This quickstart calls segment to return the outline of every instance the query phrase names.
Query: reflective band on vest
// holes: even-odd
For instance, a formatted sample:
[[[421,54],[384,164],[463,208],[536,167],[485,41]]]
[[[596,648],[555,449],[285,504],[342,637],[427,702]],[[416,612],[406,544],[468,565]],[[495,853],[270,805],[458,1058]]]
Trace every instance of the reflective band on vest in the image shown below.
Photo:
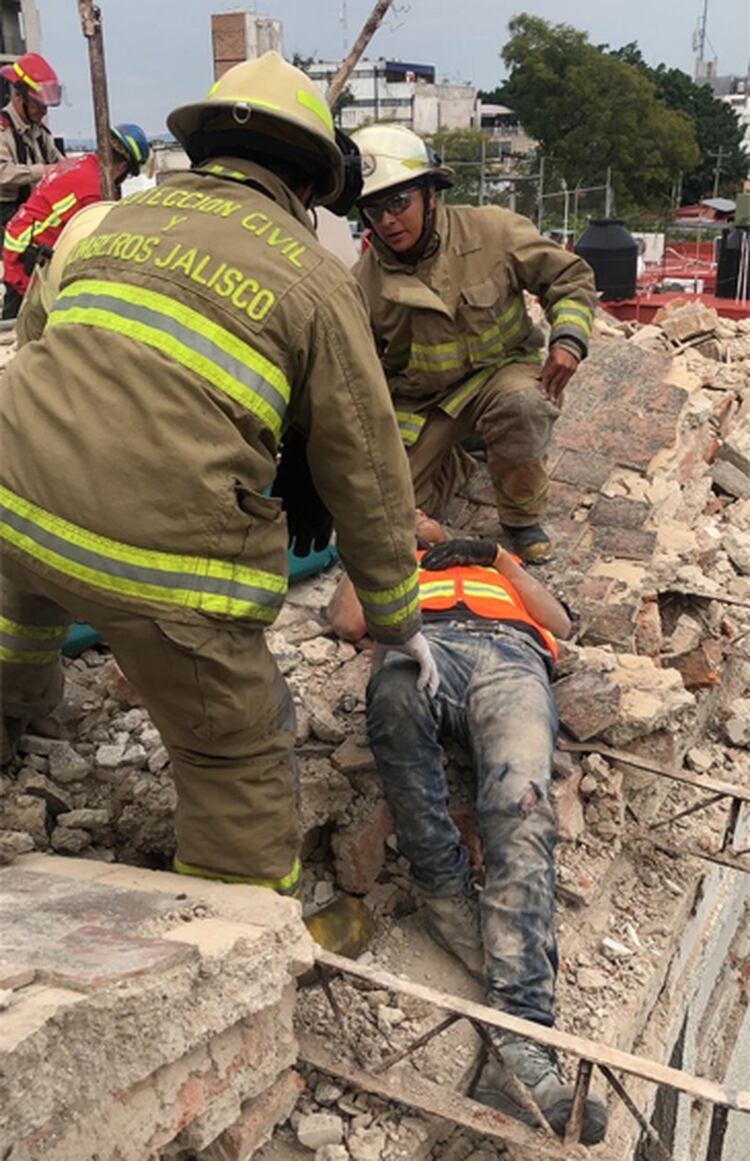
[[[230,397],[260,420],[278,440],[290,395],[290,387],[281,369],[236,336],[175,299],[128,284],[80,279],[66,287],[57,297],[47,325],[77,324],[106,329],[155,348]]]
[[[0,539],[59,573],[103,591],[128,597],[148,603],[153,602],[215,615],[253,619],[268,623],[274,620],[283,603],[288,583],[285,577],[222,560],[174,554],[146,549],[115,541],[91,532],[53,515],[5,488],[0,486]]]
[[[462,566],[439,571],[419,570],[419,586],[420,604],[423,610],[446,611],[462,604],[478,616],[490,620],[511,621],[528,625],[535,630],[555,661],[558,654],[558,648],[554,636],[529,615],[519,595],[511,583],[495,569],[476,566]],[[418,553],[420,560],[423,553]]]

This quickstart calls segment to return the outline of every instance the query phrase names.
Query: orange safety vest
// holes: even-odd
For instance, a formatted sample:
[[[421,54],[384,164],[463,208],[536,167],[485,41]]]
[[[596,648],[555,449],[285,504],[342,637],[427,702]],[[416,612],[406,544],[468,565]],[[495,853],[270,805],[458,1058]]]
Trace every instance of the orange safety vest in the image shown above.
[[[511,583],[493,567],[469,566],[458,566],[440,571],[419,570],[419,595],[420,605],[423,610],[446,611],[462,604],[479,617],[497,621],[507,621],[525,624],[534,629],[554,660],[558,659],[558,648],[554,636],[528,613],[521,598]],[[420,562],[424,553],[420,551],[416,554]]]

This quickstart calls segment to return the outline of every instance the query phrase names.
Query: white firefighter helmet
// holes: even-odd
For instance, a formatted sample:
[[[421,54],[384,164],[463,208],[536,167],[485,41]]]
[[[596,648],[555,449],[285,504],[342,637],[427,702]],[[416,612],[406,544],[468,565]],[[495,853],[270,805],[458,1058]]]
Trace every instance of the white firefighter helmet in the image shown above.
[[[452,169],[442,165],[441,160],[420,136],[406,127],[394,124],[373,124],[356,131],[351,137],[360,150],[363,181],[363,187],[359,202],[363,203],[379,193],[425,179],[439,189],[452,186]]]
[[[297,164],[315,183],[314,201],[324,205],[336,200],[344,185],[344,158],[337,144],[332,116],[322,93],[303,72],[287,62],[277,52],[269,51],[257,59],[243,62],[231,68],[213,85],[204,99],[175,109],[168,116],[166,124],[195,164],[224,152],[231,157],[231,144],[242,141],[265,157]]]

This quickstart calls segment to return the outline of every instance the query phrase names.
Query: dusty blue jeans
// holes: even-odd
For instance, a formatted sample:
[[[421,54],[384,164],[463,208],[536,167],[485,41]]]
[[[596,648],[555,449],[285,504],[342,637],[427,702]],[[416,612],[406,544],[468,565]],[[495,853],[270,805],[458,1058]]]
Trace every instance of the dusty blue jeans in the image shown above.
[[[520,631],[509,628],[481,632],[453,624],[435,623],[424,626],[440,673],[440,687],[434,700],[415,688],[416,664],[393,653],[368,687],[368,725],[370,741],[393,818],[400,850],[409,861],[415,884],[429,893],[450,894],[463,890],[470,873],[468,856],[448,809],[448,789],[443,767],[441,740],[454,739],[471,755],[477,775],[477,816],[485,853],[486,881],[481,897],[481,915],[486,957],[488,1002],[504,1011],[551,1026],[557,958],[554,930],[554,851],[557,827],[548,794],[557,728],[556,712],[542,651]]]

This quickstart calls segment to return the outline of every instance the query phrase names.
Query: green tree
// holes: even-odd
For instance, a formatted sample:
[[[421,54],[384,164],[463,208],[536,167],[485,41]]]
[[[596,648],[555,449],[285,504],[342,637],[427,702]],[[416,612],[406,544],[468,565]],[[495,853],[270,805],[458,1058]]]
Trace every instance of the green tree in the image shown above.
[[[684,113],[671,109],[659,100],[653,84],[638,69],[589,42],[586,34],[568,25],[554,25],[523,13],[509,23],[510,37],[501,54],[511,74],[500,91],[503,102],[514,110],[527,132],[539,141],[541,153],[547,157],[552,178],[564,177],[569,186],[602,184],[607,168],[611,168],[620,212],[632,212],[636,207],[659,208],[668,203],[677,175],[694,167],[700,158],[691,119]]]
[[[748,175],[749,159],[742,147],[743,131],[738,118],[727,103],[716,97],[708,84],[697,84],[683,71],[660,64],[655,68],[650,68],[644,60],[637,43],[632,42],[611,53],[614,57],[633,66],[653,84],[659,100],[669,108],[686,114],[692,121],[700,155],[698,164],[683,174],[682,199],[684,204],[690,204],[713,194],[716,154],[720,148],[722,153],[719,191],[732,195]]]

